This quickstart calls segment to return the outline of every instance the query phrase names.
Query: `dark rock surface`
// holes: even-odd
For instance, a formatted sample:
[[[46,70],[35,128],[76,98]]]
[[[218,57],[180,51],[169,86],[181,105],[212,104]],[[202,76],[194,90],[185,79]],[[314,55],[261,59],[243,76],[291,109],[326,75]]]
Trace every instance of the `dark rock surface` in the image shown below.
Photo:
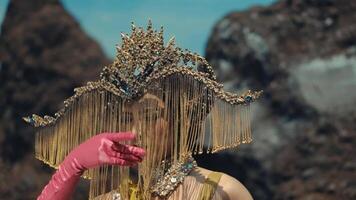
[[[298,80],[290,80],[294,69],[318,59],[329,60],[334,56],[343,54],[346,60],[354,55],[356,40],[356,25],[353,23],[356,19],[355,9],[356,5],[355,1],[342,0],[338,1],[334,0],[285,0],[268,7],[256,7],[248,11],[232,13],[220,20],[214,29],[207,46],[206,55],[216,68],[222,80],[229,81],[230,85],[235,88],[247,85],[254,88],[265,88],[266,96],[275,114],[288,116],[292,118],[310,116],[314,113],[312,108],[306,109],[305,102],[305,97],[300,94]],[[228,73],[230,70],[235,73]]]
[[[287,148],[276,157],[273,170],[275,174],[276,188],[274,189],[275,199],[313,199],[317,200],[332,199],[356,199],[356,191],[355,187],[356,181],[356,159],[354,155],[356,155],[356,138],[355,129],[356,113],[347,113],[350,115],[339,118],[329,116],[323,116],[315,127],[301,135]]]
[[[34,135],[34,130],[23,122],[21,118],[32,113],[47,114],[54,113],[62,105],[62,101],[73,93],[73,88],[81,85],[87,81],[96,79],[101,66],[109,62],[98,44],[85,34],[80,26],[70,14],[64,9],[58,0],[32,0],[28,1],[16,0],[10,0],[8,7],[1,29],[0,42],[0,132],[0,199],[34,199],[38,194],[53,172],[39,162],[35,160],[33,147]],[[88,192],[79,193],[84,187],[80,187],[74,199],[81,199]]]
[[[206,50],[206,57],[218,73],[218,78],[225,82],[226,89],[240,91],[246,88],[265,90],[263,98],[254,107],[253,130],[254,140],[252,145],[240,148],[236,158],[235,174],[254,195],[255,199],[334,199],[339,196],[343,199],[353,199],[356,192],[352,185],[355,181],[353,165],[356,159],[349,156],[354,153],[351,147],[354,143],[356,129],[353,125],[355,113],[356,89],[356,12],[356,1],[340,0],[283,0],[267,7],[255,7],[246,11],[230,13],[216,24],[209,39]],[[214,165],[218,169],[222,170],[223,166],[229,165],[229,159]],[[348,135],[348,144],[341,138],[343,134]],[[204,163],[207,159],[203,158],[200,162]],[[326,131],[331,134],[319,134]],[[262,175],[257,177],[250,174]]]

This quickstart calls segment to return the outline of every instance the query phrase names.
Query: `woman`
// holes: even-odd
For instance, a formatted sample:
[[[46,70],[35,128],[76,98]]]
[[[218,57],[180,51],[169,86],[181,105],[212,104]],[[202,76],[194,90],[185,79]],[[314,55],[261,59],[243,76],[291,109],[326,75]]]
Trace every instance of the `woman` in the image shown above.
[[[136,137],[133,133],[127,132],[125,133],[103,133],[93,137],[82,144],[72,151],[65,159],[48,184],[47,184],[38,198],[38,200],[65,200],[70,198],[80,177],[86,169],[97,167],[104,164],[107,164],[123,166],[133,166],[144,160],[144,151],[142,148],[131,146],[126,146],[119,143],[122,141],[132,140]],[[221,178],[212,184],[206,183],[207,177],[214,172],[203,168],[197,167],[186,177],[184,182],[177,191],[186,189],[192,192],[186,192],[186,195],[180,199],[202,199],[202,189],[205,183],[210,185],[204,187],[213,187],[211,190],[205,188],[209,193],[203,193],[208,197],[212,194],[211,198],[206,198],[204,199],[225,200],[250,200],[252,197],[246,188],[238,181],[229,175],[221,174]],[[196,198],[197,194],[201,195],[200,198]],[[194,187],[190,186],[194,183]],[[172,194],[176,195],[180,194]]]
[[[241,95],[237,95],[223,91],[221,85],[216,82],[214,73],[205,59],[195,54],[183,51],[174,45],[174,40],[169,41],[167,46],[163,46],[163,31],[154,31],[150,22],[147,29],[133,27],[131,36],[123,35],[123,41],[113,64],[103,69],[100,81],[90,82],[86,86],[75,89],[76,94],[65,101],[65,107],[52,117],[46,116],[44,118],[34,115],[25,120],[41,128],[36,139],[36,154],[37,158],[58,169],[38,199],[68,199],[81,175],[91,179],[89,199],[168,199],[173,200],[180,199],[203,200],[218,199],[252,199],[251,195],[241,183],[228,175],[197,167],[192,155],[205,152],[212,153],[252,141],[249,123],[249,104],[260,96],[261,92],[248,92]],[[130,130],[136,133],[137,137],[133,134]]]

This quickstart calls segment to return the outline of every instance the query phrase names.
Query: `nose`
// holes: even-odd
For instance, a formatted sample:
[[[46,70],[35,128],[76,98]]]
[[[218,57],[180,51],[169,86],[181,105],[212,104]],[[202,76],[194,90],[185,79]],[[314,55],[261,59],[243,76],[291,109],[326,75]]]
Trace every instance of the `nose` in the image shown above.
[[[135,145],[137,145],[139,134],[138,136],[137,130],[134,124],[131,131],[134,135],[135,133],[136,138],[135,136],[135,139],[132,140],[132,144]]]

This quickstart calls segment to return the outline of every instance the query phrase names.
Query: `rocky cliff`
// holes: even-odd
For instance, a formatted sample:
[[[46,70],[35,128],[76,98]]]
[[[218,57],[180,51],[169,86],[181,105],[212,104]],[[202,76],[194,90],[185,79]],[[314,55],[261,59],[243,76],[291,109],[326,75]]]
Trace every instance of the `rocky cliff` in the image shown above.
[[[356,2],[345,0],[281,0],[268,7],[255,7],[243,12],[232,12],[219,21],[214,27],[207,45],[206,56],[217,72],[220,80],[224,81],[227,89],[238,91],[248,88],[265,90],[264,98],[254,107],[254,118],[253,122],[254,142],[250,147],[244,147],[237,153],[235,173],[247,186],[257,199],[334,199],[338,197],[344,199],[354,199],[356,194],[354,187],[356,159],[349,156],[354,152],[356,129],[353,124],[355,115],[356,89],[356,20]]]
[[[62,101],[73,93],[73,88],[82,84],[89,80],[96,79],[101,66],[109,62],[99,45],[84,32],[76,21],[63,7],[58,0],[32,0],[28,1],[16,0],[10,0],[1,29],[0,42],[0,146],[0,199],[35,199],[43,186],[49,179],[50,174],[54,172],[43,165],[35,160],[33,147],[34,135],[34,130],[23,122],[21,118],[32,113],[46,114],[54,113],[62,105]],[[86,188],[81,186],[74,199],[80,199],[88,193],[80,191]]]

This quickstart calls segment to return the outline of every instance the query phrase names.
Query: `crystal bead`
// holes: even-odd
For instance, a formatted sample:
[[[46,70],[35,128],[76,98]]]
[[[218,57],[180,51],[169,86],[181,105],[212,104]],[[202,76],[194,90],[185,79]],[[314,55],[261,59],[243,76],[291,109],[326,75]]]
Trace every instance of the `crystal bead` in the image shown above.
[[[177,179],[174,177],[173,177],[169,180],[173,183],[177,182]]]
[[[121,200],[121,195],[119,193],[115,192],[112,197],[113,197],[112,200]]]

